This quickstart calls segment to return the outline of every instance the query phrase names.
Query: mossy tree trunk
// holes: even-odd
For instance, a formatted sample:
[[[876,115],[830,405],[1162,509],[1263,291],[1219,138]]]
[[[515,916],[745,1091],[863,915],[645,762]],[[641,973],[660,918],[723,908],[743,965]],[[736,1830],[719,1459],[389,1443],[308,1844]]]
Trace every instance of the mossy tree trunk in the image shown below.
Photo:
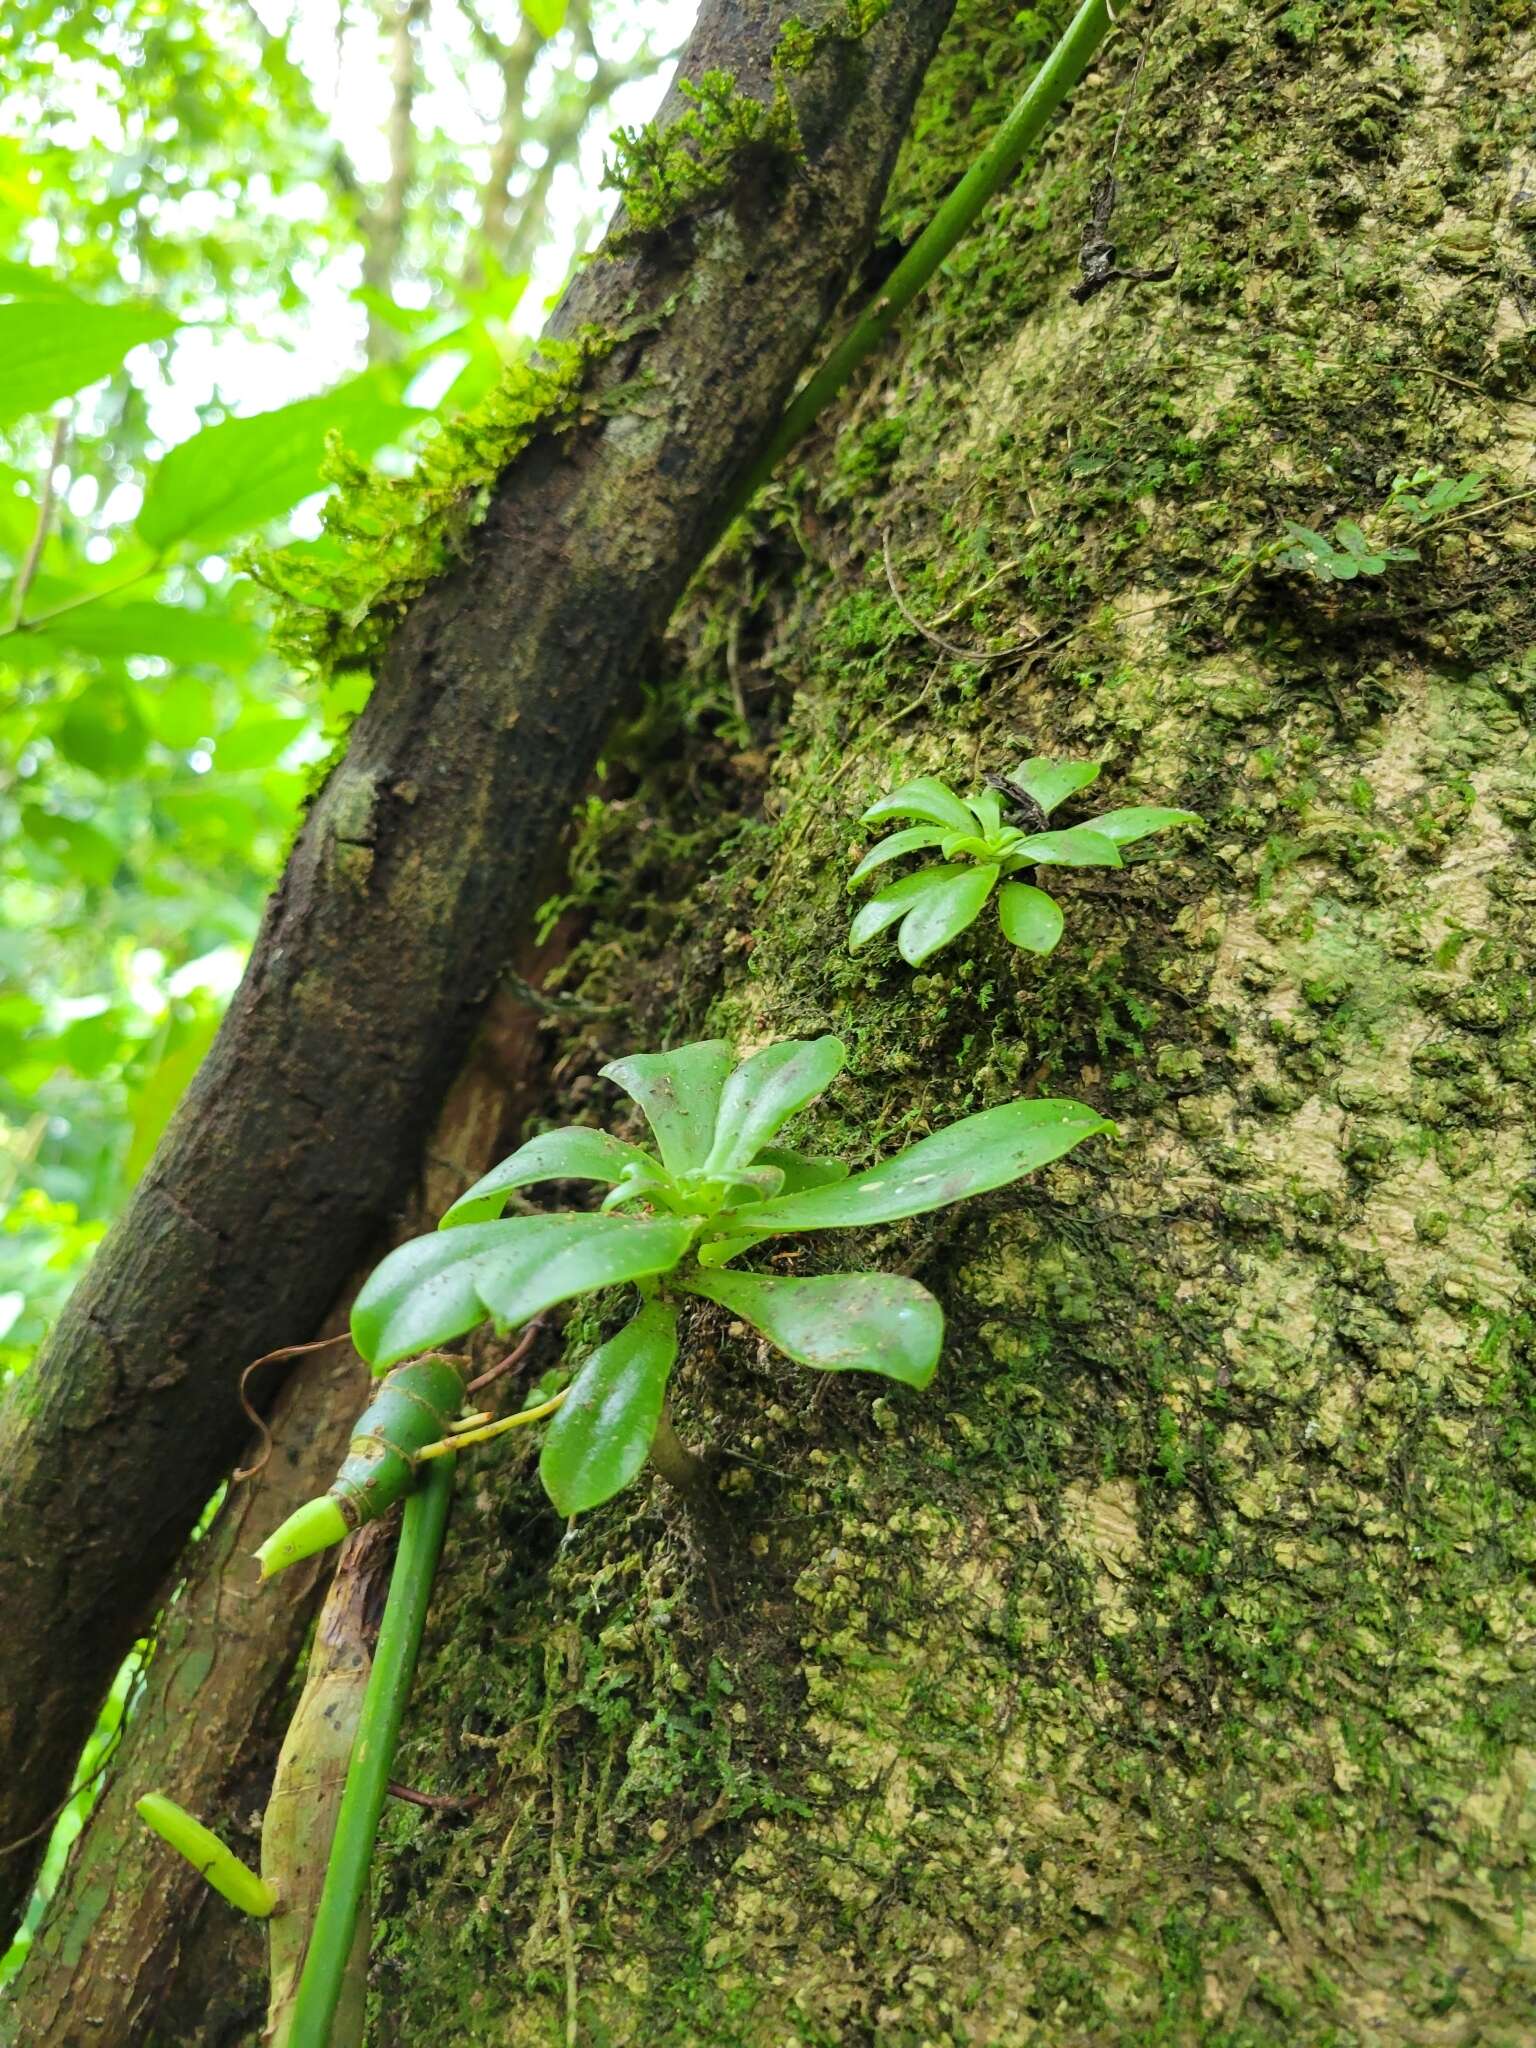
[[[1070,113],[794,477],[771,493],[684,604],[644,713],[609,751],[629,778],[582,826],[571,889],[589,923],[567,984],[601,1014],[554,1046],[543,1115],[614,1113],[594,1070],[615,1051],[722,1030],[743,1041],[836,1028],[853,1058],[806,1138],[860,1162],[961,1112],[1034,1089],[1102,1103],[1122,1129],[1012,1193],[868,1238],[869,1260],[916,1273],[945,1300],[950,1339],[928,1395],[794,1370],[711,1309],[688,1323],[672,1413],[686,1442],[712,1450],[729,1539],[650,1483],[565,1532],[542,1500],[528,1451],[467,1459],[399,1775],[474,1808],[390,1816],[375,1899],[373,2044],[1063,2044],[1511,2044],[1528,2038],[1536,1952],[1525,1900],[1536,1836],[1531,1080],[1536,1069],[1536,685],[1529,175],[1536,13],[1527,0],[1450,7],[1172,0],[1162,10],[1117,158],[1121,262],[1179,272],[1072,302],[1078,246],[1133,76],[1132,40],[1114,42]],[[843,880],[867,800],[921,770],[967,783],[1030,752],[1102,756],[1110,798],[1188,804],[1209,820],[1180,850],[1063,885],[1067,936],[1044,963],[979,929],[914,976],[880,945],[851,961]],[[886,220],[908,237],[998,120],[1031,53],[1015,7],[976,0],[942,52]],[[1377,528],[1396,475],[1484,471],[1482,495],[1416,535],[1417,559],[1334,584],[1289,567],[1236,572],[1292,522]],[[847,1258],[812,1244],[795,1269]]]
[[[465,1481],[402,1769],[434,1790],[488,1795],[468,1823],[397,1814],[378,1890],[376,2043],[746,2043],[1512,2043],[1528,2036],[1536,1950],[1522,1897],[1536,1840],[1530,1118],[1533,1057],[1532,547],[1529,271],[1531,8],[1244,7],[1190,1],[1163,9],[1118,157],[1121,262],[1179,274],[1072,303],[1078,240],[1128,92],[1127,37],[795,480],[775,494],[678,618],[676,670],[657,681],[651,768],[589,828],[577,870],[594,919],[584,994],[625,1011],[567,1042],[547,1113],[609,1101],[588,1079],[607,1052],[689,1035],[843,1032],[853,1065],[810,1137],[856,1158],[1021,1088],[1083,1095],[1123,1127],[1024,1190],[867,1244],[943,1294],[951,1336],[926,1397],[796,1373],[712,1312],[689,1330],[674,1408],[684,1438],[716,1449],[738,1550],[712,1557],[662,1485],[560,1533],[527,1470],[493,1453]],[[1030,751],[1102,755],[1112,797],[1191,804],[1210,822],[1183,850],[1065,887],[1067,937],[1048,963],[967,939],[914,977],[882,947],[849,961],[843,881],[863,802],[913,771],[970,779]],[[887,223],[908,235],[998,119],[1025,59],[1012,7],[973,7],[941,57]],[[1421,560],[1330,586],[1288,569],[1204,595],[1291,521],[1372,520],[1396,474],[1488,472],[1481,499],[1416,541]],[[1027,653],[961,661],[911,628],[885,579],[883,536],[907,607],[953,645]],[[756,730],[731,748],[731,681]]]

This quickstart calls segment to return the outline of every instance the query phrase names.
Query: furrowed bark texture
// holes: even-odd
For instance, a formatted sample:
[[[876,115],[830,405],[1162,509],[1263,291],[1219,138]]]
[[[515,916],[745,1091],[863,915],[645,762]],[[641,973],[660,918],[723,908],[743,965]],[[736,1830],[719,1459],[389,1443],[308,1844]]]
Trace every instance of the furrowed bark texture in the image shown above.
[[[606,360],[599,384],[644,383],[616,416],[534,444],[506,477],[462,571],[430,590],[401,626],[347,753],[305,823],[223,1031],[139,1191],[0,1421],[0,1603],[11,1637],[0,1678],[0,1840],[22,1836],[57,1802],[111,1671],[138,1629],[189,1528],[244,1438],[233,1382],[245,1359],[310,1332],[389,1213],[508,950],[534,909],[533,878],[601,744],[619,693],[713,537],[716,509],[770,428],[870,228],[923,71],[949,8],[942,0],[900,0],[862,42],[834,42],[791,87],[805,148],[800,161],[767,165],[737,196],[652,246],[583,269],[555,323],[636,333]],[[682,71],[729,70],[757,97],[772,93],[771,58],[790,6],[724,0],[706,9]],[[0,1864],[0,1907],[7,1922],[25,1895],[32,1859],[18,1854]]]
[[[737,1548],[724,1567],[669,1488],[647,1481],[563,1534],[540,1510],[532,1447],[469,1456],[399,1771],[428,1791],[487,1795],[461,1822],[392,1814],[375,1897],[373,2048],[435,2043],[1050,2048],[1513,2048],[1529,2038],[1536,1946],[1528,1900],[1536,1850],[1532,1159],[1536,537],[1528,230],[1536,18],[1523,0],[1454,9],[1173,0],[1160,18],[1118,158],[1121,262],[1179,275],[1072,302],[1079,242],[1134,67],[1126,36],[816,452],[683,606],[627,794],[588,819],[573,870],[593,924],[576,989],[622,1015],[568,1036],[546,1114],[623,1123],[602,1058],[719,1029],[745,1045],[836,1028],[852,1064],[795,1139],[862,1164],[962,1112],[1033,1090],[1092,1099],[1123,1127],[1019,1190],[858,1240],[783,1242],[776,1272],[875,1265],[913,1272],[945,1299],[947,1352],[928,1394],[793,1368],[716,1310],[692,1316],[669,1394],[682,1440],[713,1449]],[[913,975],[886,944],[849,959],[846,875],[869,799],[921,770],[974,781],[1034,751],[1103,758],[1097,801],[1186,803],[1209,824],[1118,872],[1062,877],[1066,937],[1044,962],[1010,951],[986,922]],[[886,223],[903,240],[1001,117],[1030,53],[1013,4],[975,5],[937,62]],[[1288,521],[1397,536],[1420,557],[1334,584],[1294,568],[1235,575]],[[1481,496],[1421,530],[1382,519],[1395,475],[1487,472]],[[957,647],[1031,651],[979,665],[934,648],[902,616],[880,560],[884,532],[907,609]]]

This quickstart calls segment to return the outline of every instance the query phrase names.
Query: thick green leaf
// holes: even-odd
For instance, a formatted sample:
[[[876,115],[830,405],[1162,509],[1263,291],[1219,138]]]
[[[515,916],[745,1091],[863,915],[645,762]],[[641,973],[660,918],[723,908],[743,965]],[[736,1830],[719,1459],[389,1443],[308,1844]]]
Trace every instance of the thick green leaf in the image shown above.
[[[0,305],[0,426],[42,409],[117,369],[131,348],[172,335],[181,323],[158,307],[131,303],[99,305],[71,297],[57,295]]]
[[[855,868],[849,878],[850,887],[864,876],[886,862],[913,851],[925,850],[938,845],[944,834],[941,828],[925,825],[908,828],[891,835],[882,840],[865,855]]]
[[[561,1514],[569,1516],[593,1508],[622,1490],[643,1468],[663,1409],[667,1382],[677,1354],[677,1311],[655,1301],[645,1306],[626,1328],[591,1354],[580,1368],[559,1411],[552,1420],[540,1456],[540,1475],[549,1497]]]
[[[476,1289],[477,1263],[504,1250],[507,1232],[519,1226],[514,1222],[481,1224],[447,1236],[435,1235],[414,1239],[388,1254],[363,1285],[352,1308],[350,1326],[354,1346],[377,1374],[416,1352],[447,1342],[484,1322],[489,1314]]]
[[[997,865],[967,865],[950,871],[950,878],[942,888],[927,891],[906,915],[898,934],[898,949],[905,960],[916,968],[971,925],[989,897],[1001,871]]]
[[[1116,810],[1090,820],[1084,828],[1119,845],[1131,844],[1142,838],[1180,824],[1193,824],[1202,822],[1198,814],[1183,810],[1149,806],[1136,806]]]
[[[690,1234],[687,1224],[616,1217],[562,1214],[481,1223],[412,1240],[388,1255],[364,1284],[353,1307],[351,1325],[355,1348],[379,1373],[406,1356],[461,1336],[491,1315],[502,1328],[518,1324],[576,1294],[670,1270],[687,1248]]]
[[[860,815],[863,823],[876,823],[888,818],[910,816],[940,826],[949,831],[969,832],[974,829],[974,818],[957,795],[937,778],[924,776],[913,780],[875,801]]]
[[[1012,865],[1058,864],[1065,865],[1118,867],[1122,865],[1117,847],[1112,840],[1087,827],[1072,827],[1029,836],[1013,848],[1009,858]]]
[[[918,870],[881,890],[860,908],[850,925],[849,942],[850,950],[856,950],[911,910],[926,895],[943,889],[955,875],[966,872],[962,867],[936,865]]]
[[[508,1196],[518,1188],[546,1179],[590,1180],[612,1184],[620,1181],[628,1170],[635,1173],[654,1171],[655,1163],[648,1153],[598,1130],[569,1126],[539,1134],[493,1168],[452,1204],[438,1223],[441,1230],[490,1220],[502,1216]]]
[[[203,429],[171,450],[151,475],[136,525],[139,536],[159,553],[189,541],[207,547],[265,525],[324,487],[321,472],[328,434],[335,429],[350,450],[363,457],[402,435],[424,414],[397,401],[377,372],[369,372],[329,393],[257,415],[229,419]]]
[[[762,1149],[758,1155],[759,1163],[778,1167],[784,1175],[782,1193],[794,1193],[847,1180],[850,1170],[845,1162],[832,1158],[802,1155],[781,1148],[769,1146]]]
[[[787,1040],[761,1049],[736,1068],[727,1079],[720,1098],[713,1144],[704,1164],[706,1173],[723,1174],[747,1167],[787,1121],[827,1088],[846,1063],[847,1047],[836,1036],[826,1035],[810,1041]]]
[[[1060,940],[1064,926],[1063,912],[1053,898],[1039,888],[1019,883],[1006,883],[999,892],[999,920],[1005,936],[1015,945],[1038,954],[1048,954]]]
[[[785,1354],[800,1363],[827,1370],[861,1370],[879,1373],[919,1389],[933,1378],[942,1342],[943,1316],[938,1301],[915,1281],[901,1276],[878,1273],[836,1274],[803,1279],[767,1277],[749,1273],[713,1271],[690,1274],[683,1284],[694,1293],[717,1302],[753,1325]]]
[[[1030,795],[1047,816],[1067,797],[1092,784],[1101,772],[1101,763],[1082,761],[1059,761],[1044,757],[1035,757],[1020,763],[1009,772],[1007,778]]]
[[[723,1041],[699,1041],[666,1053],[638,1054],[611,1063],[600,1070],[603,1077],[614,1081],[641,1107],[655,1135],[664,1165],[675,1175],[701,1166],[712,1144],[721,1093],[733,1064],[732,1049]]]
[[[669,1272],[689,1248],[693,1232],[688,1222],[612,1215],[512,1219],[494,1227],[507,1231],[522,1231],[531,1225],[543,1235],[485,1263],[476,1284],[499,1327],[510,1328],[573,1296]],[[546,1226],[565,1225],[563,1232]]]
[[[1062,1156],[1087,1137],[1116,1127],[1087,1106],[1066,1099],[1022,1099],[965,1118],[886,1162],[837,1185],[794,1195],[786,1194],[723,1218],[721,1235],[768,1235],[791,1231],[872,1225],[923,1213],[1012,1182]]]

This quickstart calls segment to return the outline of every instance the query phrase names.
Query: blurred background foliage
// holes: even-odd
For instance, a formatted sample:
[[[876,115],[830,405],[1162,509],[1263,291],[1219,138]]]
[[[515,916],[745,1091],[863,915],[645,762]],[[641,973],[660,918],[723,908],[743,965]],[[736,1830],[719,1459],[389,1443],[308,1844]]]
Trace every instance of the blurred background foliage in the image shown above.
[[[241,547],[264,537],[318,539],[319,471],[332,428],[354,452],[402,468],[435,419],[476,400],[520,351],[599,220],[605,135],[650,113],[693,9],[677,0],[127,0],[95,5],[15,0],[0,19],[0,837],[0,1376],[23,1366],[137,1175],[217,1026],[315,770],[357,704],[291,673],[266,650],[263,594],[238,568]]]

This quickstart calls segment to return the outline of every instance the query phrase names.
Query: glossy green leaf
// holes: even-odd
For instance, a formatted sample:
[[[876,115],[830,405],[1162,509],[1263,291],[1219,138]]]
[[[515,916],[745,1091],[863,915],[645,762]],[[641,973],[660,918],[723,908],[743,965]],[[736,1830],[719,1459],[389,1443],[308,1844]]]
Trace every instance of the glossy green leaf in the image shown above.
[[[1096,781],[1101,771],[1099,762],[1054,760],[1046,757],[1035,757],[1020,763],[1008,772],[1007,779],[1025,791],[1047,816],[1066,798]]]
[[[0,305],[0,426],[41,410],[118,369],[127,353],[137,345],[170,337],[181,323],[158,307],[142,304],[95,304],[73,297],[54,295]]]
[[[1000,870],[997,865],[969,865],[950,871],[944,886],[926,891],[908,912],[898,932],[898,951],[911,966],[919,966],[973,923],[997,882]]]
[[[1045,892],[1033,886],[1009,882],[999,892],[999,920],[1005,936],[1015,945],[1041,955],[1051,952],[1060,939],[1064,926],[1063,913],[1054,899]]]
[[[994,789],[986,788],[967,800],[967,806],[973,814],[984,835],[995,836],[1002,830],[1002,808],[1000,796]]]
[[[670,1270],[687,1248],[690,1234],[687,1224],[622,1217],[564,1214],[486,1222],[418,1238],[390,1253],[364,1283],[352,1310],[353,1344],[377,1372],[403,1358],[453,1339],[492,1316],[500,1327],[511,1327],[572,1296]]]
[[[712,1144],[721,1093],[734,1063],[731,1048],[723,1041],[699,1041],[665,1053],[639,1054],[610,1063],[599,1072],[617,1084],[640,1106],[654,1132],[664,1165],[675,1175],[701,1166]]]
[[[1122,865],[1117,847],[1114,841],[1087,827],[1072,827],[1026,837],[1013,850],[1009,860],[1016,865],[1057,864],[1061,865],[1118,867]]]
[[[1134,843],[1142,838],[1180,824],[1196,824],[1202,822],[1198,814],[1189,811],[1152,806],[1135,806],[1117,810],[1092,819],[1084,828],[1119,845]]]
[[[584,1512],[614,1496],[644,1467],[664,1405],[667,1382],[677,1355],[677,1311],[657,1301],[645,1306],[628,1326],[590,1355],[580,1368],[548,1430],[540,1456],[540,1476],[551,1501],[563,1516]]]
[[[786,1355],[800,1363],[827,1370],[872,1371],[919,1389],[933,1378],[943,1338],[943,1312],[934,1297],[909,1277],[878,1273],[852,1273],[796,1279],[733,1272],[692,1273],[684,1283],[691,1292],[717,1302],[750,1323]]]
[[[747,1167],[787,1121],[827,1088],[846,1063],[847,1047],[836,1036],[826,1035],[810,1041],[788,1040],[762,1048],[733,1070],[724,1084],[717,1112],[714,1141],[704,1164],[706,1173],[723,1174]]]
[[[902,830],[883,839],[867,853],[848,877],[850,886],[884,863],[913,851],[925,850],[938,845],[944,834],[940,827],[923,825]]]
[[[486,1263],[477,1280],[479,1291],[500,1328],[510,1328],[575,1295],[670,1272],[688,1249],[693,1231],[686,1221],[592,1214],[507,1220],[494,1228],[520,1232],[531,1226],[541,1235]]]
[[[151,475],[135,527],[140,537],[159,553],[186,542],[207,547],[254,530],[289,511],[324,487],[321,472],[328,434],[334,429],[353,453],[366,456],[389,441],[398,441],[423,414],[398,402],[379,373],[369,372],[329,393],[260,414],[228,419],[203,429],[171,450]]]
[[[860,908],[851,923],[849,937],[850,950],[856,950],[908,913],[926,894],[942,889],[951,878],[964,870],[952,866],[936,865],[918,870],[881,890]]]
[[[925,776],[913,780],[873,802],[861,815],[862,822],[875,823],[890,818],[907,816],[917,818],[951,831],[968,832],[974,829],[974,819],[966,806],[950,788],[937,778]]]
[[[834,1186],[781,1197],[722,1219],[722,1235],[767,1235],[800,1230],[868,1226],[920,1214],[1007,1184],[1057,1159],[1088,1137],[1116,1127],[1087,1106],[1067,1099],[1019,1099],[963,1119],[883,1163]]]
[[[758,1155],[759,1163],[778,1167],[784,1175],[782,1193],[797,1193],[809,1188],[833,1184],[848,1179],[850,1170],[845,1162],[832,1158],[803,1155],[772,1146],[761,1149]]]
[[[548,1178],[618,1183],[627,1173],[654,1172],[655,1162],[647,1152],[600,1131],[571,1125],[537,1135],[487,1173],[453,1203],[440,1220],[439,1230],[487,1221],[502,1216],[508,1196],[517,1189]]]

